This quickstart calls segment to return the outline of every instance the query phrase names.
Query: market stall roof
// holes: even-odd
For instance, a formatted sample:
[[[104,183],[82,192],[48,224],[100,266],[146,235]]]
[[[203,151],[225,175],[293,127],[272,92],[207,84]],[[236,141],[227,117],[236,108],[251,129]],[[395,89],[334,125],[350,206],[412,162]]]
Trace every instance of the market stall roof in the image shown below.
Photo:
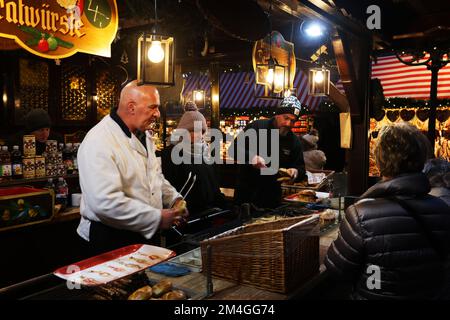
[[[338,7],[343,8],[354,18],[365,24],[368,17],[367,8],[371,5],[375,5],[379,6],[381,14],[381,30],[372,30],[377,34],[381,36],[380,46],[375,47],[384,50],[414,48],[423,48],[437,46],[449,46],[450,34],[450,2],[447,0],[360,0],[356,1],[346,0],[333,0]]]

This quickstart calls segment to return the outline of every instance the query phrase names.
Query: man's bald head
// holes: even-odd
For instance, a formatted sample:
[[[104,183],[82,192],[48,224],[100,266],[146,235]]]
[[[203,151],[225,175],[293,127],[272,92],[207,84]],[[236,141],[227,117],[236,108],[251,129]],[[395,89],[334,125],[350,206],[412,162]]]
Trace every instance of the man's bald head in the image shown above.
[[[118,110],[118,114],[132,132],[134,132],[138,129],[144,131],[148,129],[152,123],[154,123],[159,118],[160,114],[159,112],[160,98],[158,90],[153,86],[147,85],[137,86],[137,80],[134,80],[126,85],[121,91]]]
[[[124,106],[130,102],[135,102],[142,98],[143,95],[148,95],[153,96],[159,100],[159,93],[155,86],[145,85],[137,86],[137,80],[133,80],[125,86],[122,90],[120,94],[119,109]]]

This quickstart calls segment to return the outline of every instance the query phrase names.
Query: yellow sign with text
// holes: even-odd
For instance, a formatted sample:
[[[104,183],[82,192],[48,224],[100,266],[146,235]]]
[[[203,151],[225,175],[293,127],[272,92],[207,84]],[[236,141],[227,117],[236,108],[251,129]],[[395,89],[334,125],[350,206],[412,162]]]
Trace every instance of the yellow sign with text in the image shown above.
[[[69,57],[77,52],[81,52],[103,56],[110,57],[111,53],[110,45],[115,37],[118,27],[118,16],[116,0],[0,0],[0,37],[12,39],[23,48],[32,53],[45,58],[53,59]]]

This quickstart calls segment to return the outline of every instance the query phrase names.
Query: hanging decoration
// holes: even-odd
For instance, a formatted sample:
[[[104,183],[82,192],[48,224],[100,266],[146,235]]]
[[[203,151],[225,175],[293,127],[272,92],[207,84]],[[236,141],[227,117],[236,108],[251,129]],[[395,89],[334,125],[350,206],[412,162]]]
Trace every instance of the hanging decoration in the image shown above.
[[[293,44],[284,40],[283,36],[277,31],[273,31],[263,39],[257,41],[254,46],[252,55],[253,67],[255,74],[255,84],[254,89],[255,97],[259,98],[274,99],[283,99],[287,90],[293,91],[294,87],[294,81],[296,69],[296,63]]]
[[[123,64],[128,64],[129,62],[128,56],[126,51],[124,50],[121,56],[120,61]]]

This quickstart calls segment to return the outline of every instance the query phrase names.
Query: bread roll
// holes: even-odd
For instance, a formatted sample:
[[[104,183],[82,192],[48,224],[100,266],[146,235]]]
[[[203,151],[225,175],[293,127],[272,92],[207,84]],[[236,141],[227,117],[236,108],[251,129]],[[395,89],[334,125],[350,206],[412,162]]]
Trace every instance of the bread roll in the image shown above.
[[[298,201],[307,202],[315,202],[317,198],[316,195],[315,191],[311,190],[302,190],[296,194],[296,198]]]
[[[174,290],[164,294],[162,297],[163,300],[185,300],[186,298],[186,294],[181,290]]]
[[[171,281],[167,279],[163,279],[152,287],[153,291],[153,297],[155,297],[157,298],[168,292],[172,289],[172,283]]]
[[[177,212],[176,216],[183,215],[185,213],[186,207],[187,204],[185,200],[180,200],[174,205],[173,209],[176,209]]]
[[[151,298],[153,292],[152,287],[151,287],[147,285],[133,292],[128,298],[128,300],[147,300]]]
[[[291,174],[290,176],[288,169],[284,168],[280,168],[278,171],[278,173],[280,176],[281,177],[287,177],[291,178]]]

